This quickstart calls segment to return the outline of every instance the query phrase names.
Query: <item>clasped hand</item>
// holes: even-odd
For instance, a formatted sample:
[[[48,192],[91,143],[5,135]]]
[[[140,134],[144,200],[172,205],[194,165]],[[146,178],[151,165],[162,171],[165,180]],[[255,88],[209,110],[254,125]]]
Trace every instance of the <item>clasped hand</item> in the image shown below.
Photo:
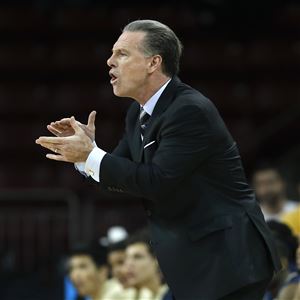
[[[94,147],[93,142],[95,139],[95,122],[96,112],[92,111],[89,116],[87,125],[81,123],[76,121],[74,117],[61,119],[60,121],[53,122],[46,127],[51,133],[55,135],[51,137],[45,136],[39,137],[36,141],[36,143],[47,149],[52,151],[56,154],[47,154],[46,157],[53,160],[60,161],[75,163],[78,162],[85,162],[90,154]]]

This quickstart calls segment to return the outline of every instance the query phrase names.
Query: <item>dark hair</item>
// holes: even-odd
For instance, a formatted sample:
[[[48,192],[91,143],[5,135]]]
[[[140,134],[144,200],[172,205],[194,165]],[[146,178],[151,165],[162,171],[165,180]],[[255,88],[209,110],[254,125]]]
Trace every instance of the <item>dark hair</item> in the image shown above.
[[[108,253],[110,253],[116,251],[121,251],[126,249],[126,240],[122,240],[122,241],[117,242],[110,244],[109,243],[108,249]]]
[[[171,77],[179,73],[179,63],[183,48],[182,44],[174,32],[166,25],[154,20],[138,20],[130,23],[124,27],[123,32],[127,31],[131,32],[135,32],[139,31],[147,33],[146,34],[143,42],[142,49],[146,56],[159,55],[162,57],[162,72],[166,75]]]
[[[262,172],[269,171],[273,171],[278,177],[278,178],[283,180],[283,177],[281,171],[278,166],[269,162],[260,162],[255,166],[253,171],[252,174],[252,181],[253,181],[256,174]]]
[[[256,172],[268,171],[270,170],[275,172],[278,173],[279,176],[281,176],[281,173],[278,167],[274,164],[270,162],[268,162],[264,161],[266,162],[261,162],[259,163],[255,166],[253,174],[258,173]]]
[[[107,249],[103,246],[98,243],[99,242],[94,242],[89,244],[85,244],[81,243],[74,246],[70,251],[68,257],[71,258],[74,256],[81,255],[86,255],[90,257],[96,265],[98,268],[107,264]]]
[[[297,237],[293,235],[293,233],[289,226],[275,220],[269,220],[271,221],[267,221],[267,225],[271,230],[274,237],[276,239],[280,241],[285,245],[288,250],[288,257],[290,262],[294,262],[295,260],[296,254],[296,250],[298,246],[298,244]]]
[[[286,244],[278,238],[274,238],[275,244],[278,254],[281,258],[286,258],[289,262],[289,250]]]
[[[146,245],[148,249],[150,254],[154,257],[156,257],[154,253],[153,249],[150,244],[150,242],[151,240],[149,231],[145,228],[139,230],[130,236],[129,237],[126,244],[127,247],[134,244],[141,243]]]

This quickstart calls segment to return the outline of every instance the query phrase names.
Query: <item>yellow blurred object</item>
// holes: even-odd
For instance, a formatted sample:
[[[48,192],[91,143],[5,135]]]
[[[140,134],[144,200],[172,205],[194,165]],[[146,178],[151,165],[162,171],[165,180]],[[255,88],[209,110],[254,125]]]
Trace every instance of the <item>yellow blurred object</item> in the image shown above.
[[[298,236],[299,234],[300,236],[300,204],[297,208],[291,211],[286,213],[282,216],[281,221],[289,226],[294,234]]]

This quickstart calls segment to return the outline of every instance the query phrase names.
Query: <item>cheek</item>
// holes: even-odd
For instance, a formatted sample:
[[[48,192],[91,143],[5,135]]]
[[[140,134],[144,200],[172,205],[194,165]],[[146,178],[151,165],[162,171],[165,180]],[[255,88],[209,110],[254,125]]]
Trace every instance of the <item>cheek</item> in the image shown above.
[[[145,67],[143,64],[139,63],[134,63],[130,64],[125,64],[127,65],[123,67],[122,74],[122,80],[126,80],[128,83],[129,84],[139,83],[143,81],[145,77],[146,73]]]
[[[147,278],[153,274],[154,272],[154,268],[153,264],[148,261],[143,261],[137,266],[138,276],[141,278]]]
[[[95,276],[93,272],[89,271],[86,271],[82,272],[82,273],[80,277],[81,281],[84,282],[85,285],[89,285],[93,282],[95,281]]]

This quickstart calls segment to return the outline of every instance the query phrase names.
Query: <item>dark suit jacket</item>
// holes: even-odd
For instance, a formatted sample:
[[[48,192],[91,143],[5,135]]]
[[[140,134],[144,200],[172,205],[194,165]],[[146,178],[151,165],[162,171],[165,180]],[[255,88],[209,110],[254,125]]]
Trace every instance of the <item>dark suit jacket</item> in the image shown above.
[[[206,300],[217,299],[248,284],[265,279],[275,270],[280,269],[271,236],[254,196],[246,181],[238,150],[236,145],[214,105],[199,92],[184,84],[175,76],[163,92],[154,110],[147,127],[143,142],[140,138],[140,130],[138,118],[140,109],[138,103],[133,103],[127,114],[125,135],[113,153],[104,155],[101,165],[100,180],[103,187],[111,191],[125,192],[145,198],[144,205],[147,210],[153,246],[165,278],[177,300]]]

